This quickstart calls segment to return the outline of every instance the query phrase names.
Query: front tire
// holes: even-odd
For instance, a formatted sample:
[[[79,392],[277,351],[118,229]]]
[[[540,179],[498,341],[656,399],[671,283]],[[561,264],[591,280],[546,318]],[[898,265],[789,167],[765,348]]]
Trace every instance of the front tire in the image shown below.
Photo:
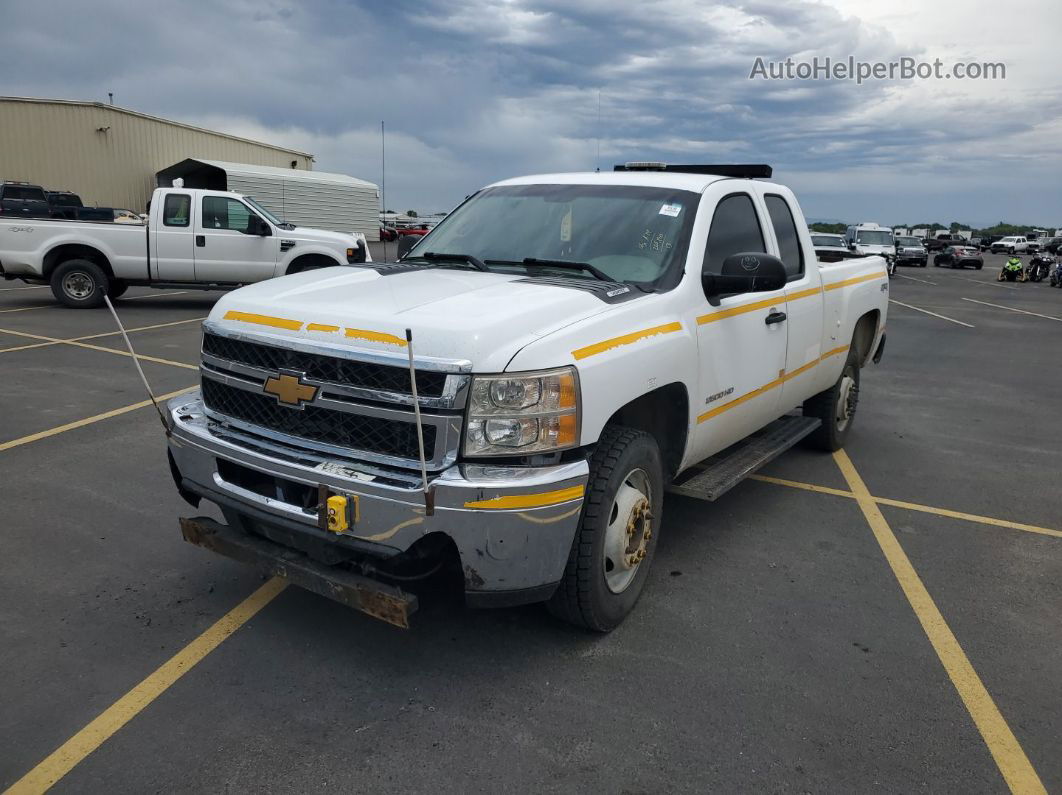
[[[553,615],[569,623],[598,632],[608,632],[618,626],[634,607],[645,585],[657,543],[663,500],[663,469],[661,455],[655,439],[642,431],[620,426],[607,426],[590,459],[590,474],[582,514],[562,580],[547,606]]]
[[[102,268],[87,259],[71,259],[60,264],[51,274],[50,281],[52,292],[56,299],[65,306],[73,308],[95,308],[103,305],[105,296],[111,288],[111,281]]]
[[[810,445],[819,449],[830,452],[837,451],[843,447],[855,416],[858,401],[860,377],[859,356],[854,346],[849,351],[842,372],[833,386],[803,402],[803,416],[820,418],[821,424],[807,439]]]
[[[121,280],[113,280],[110,285],[107,294],[110,299],[115,300],[125,294],[129,287],[128,283]]]

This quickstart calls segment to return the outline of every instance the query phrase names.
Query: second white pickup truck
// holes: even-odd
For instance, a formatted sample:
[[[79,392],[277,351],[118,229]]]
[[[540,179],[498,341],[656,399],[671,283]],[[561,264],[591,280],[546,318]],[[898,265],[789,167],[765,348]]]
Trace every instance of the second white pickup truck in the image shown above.
[[[206,289],[237,286],[311,269],[371,260],[364,236],[287,225],[249,197],[229,192],[160,187],[154,193],[146,226],[51,219],[0,220],[0,273],[4,278],[51,285],[55,298],[68,307],[83,308],[102,306],[104,295],[117,298],[133,285]]]
[[[631,164],[614,173],[554,174],[507,180],[478,191],[396,262],[327,269],[246,287],[219,299],[204,326],[200,392],[173,399],[167,412],[171,472],[181,494],[195,506],[204,498],[221,506],[227,525],[205,518],[181,519],[185,540],[257,566],[404,627],[416,599],[399,586],[450,560],[473,606],[547,601],[555,615],[597,631],[611,630],[632,609],[646,582],[660,532],[665,489],[713,499],[804,437],[826,451],[840,448],[853,426],[862,368],[883,351],[889,281],[880,256],[818,262],[802,211],[790,189],[770,181],[767,166],[675,166]]]

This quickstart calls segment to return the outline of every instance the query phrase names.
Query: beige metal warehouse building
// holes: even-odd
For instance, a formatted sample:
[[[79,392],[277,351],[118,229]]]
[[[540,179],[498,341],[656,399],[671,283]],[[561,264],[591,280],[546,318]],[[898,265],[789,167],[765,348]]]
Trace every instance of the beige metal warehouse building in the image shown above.
[[[143,212],[154,187],[156,172],[190,157],[291,169],[312,170],[312,154],[253,141],[101,103],[63,100],[0,97],[0,179],[25,181],[41,185],[50,190],[69,190],[79,194],[86,205],[111,206]]]

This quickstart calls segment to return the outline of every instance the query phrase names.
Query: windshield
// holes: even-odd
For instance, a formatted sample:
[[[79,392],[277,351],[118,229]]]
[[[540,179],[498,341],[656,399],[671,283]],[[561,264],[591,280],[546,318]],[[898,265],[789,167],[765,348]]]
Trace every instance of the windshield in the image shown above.
[[[843,238],[839,236],[829,235],[813,235],[812,238],[813,245],[818,246],[825,246],[846,247]]]
[[[871,245],[892,245],[893,241],[892,234],[887,231],[859,231],[857,234],[857,242],[862,244]]]
[[[514,269],[522,274],[529,271],[522,263],[526,258],[587,263],[614,280],[638,283],[655,283],[676,263],[683,263],[700,194],[676,189],[617,185],[575,185],[539,184],[502,186],[483,190],[448,216],[403,259],[410,260],[427,253],[471,255],[495,270]],[[594,278],[589,272],[543,266],[534,268],[531,273],[572,278]]]
[[[252,198],[248,196],[243,196],[243,200],[253,208],[260,215],[275,225],[280,226],[283,222],[274,215],[259,204]]]
[[[920,246],[921,242],[918,238],[912,237],[900,237],[896,239],[898,244],[904,246]]]

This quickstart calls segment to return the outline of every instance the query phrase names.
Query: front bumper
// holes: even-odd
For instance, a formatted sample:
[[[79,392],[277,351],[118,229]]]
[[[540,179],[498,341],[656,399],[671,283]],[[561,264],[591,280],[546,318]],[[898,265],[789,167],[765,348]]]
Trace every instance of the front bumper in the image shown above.
[[[546,599],[562,577],[580,516],[589,469],[586,459],[546,467],[515,467],[455,464],[428,477],[434,494],[434,511],[427,515],[419,475],[375,469],[368,465],[282,445],[220,424],[205,416],[198,392],[173,398],[166,407],[172,430],[168,442],[176,482],[182,494],[202,497],[236,513],[254,528],[280,528],[339,545],[355,553],[384,558],[402,553],[429,534],[441,533],[453,540],[461,560],[467,598],[471,604],[511,604]],[[355,521],[340,535],[320,529],[316,507],[306,508],[292,502],[290,494],[323,487],[331,493],[357,498]],[[233,466],[276,480],[275,498],[233,482]]]

